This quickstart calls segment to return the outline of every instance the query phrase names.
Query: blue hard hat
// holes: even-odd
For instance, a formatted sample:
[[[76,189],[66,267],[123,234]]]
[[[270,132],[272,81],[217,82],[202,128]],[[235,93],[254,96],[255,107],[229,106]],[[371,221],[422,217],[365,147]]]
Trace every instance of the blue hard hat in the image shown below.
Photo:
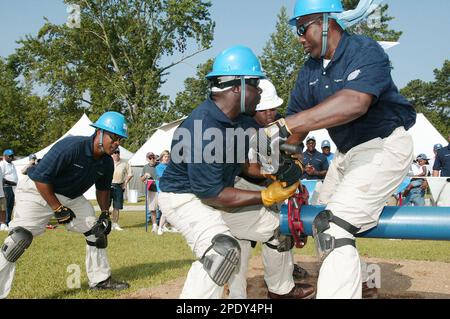
[[[265,78],[265,74],[262,70],[261,64],[258,58],[249,47],[239,45],[235,45],[221,52],[215,59],[212,71],[206,75],[207,80],[208,78],[220,76],[251,76],[261,78]]]
[[[90,125],[96,128],[104,130],[125,138],[129,137],[127,131],[127,126],[125,118],[122,114],[113,111],[109,111],[100,116],[100,117],[95,123]]]
[[[296,27],[296,22],[299,17],[317,13],[339,13],[344,11],[342,4],[340,0],[297,0],[294,8],[294,12],[293,17],[289,20],[289,24]]]
[[[433,147],[434,152],[435,151],[443,147],[442,144],[438,143],[439,144],[435,144]]]
[[[3,155],[12,156],[14,155],[14,151],[11,149],[6,149],[5,151],[4,149]]]
[[[324,140],[321,145],[321,148],[327,147],[331,147],[330,142],[328,140]]]

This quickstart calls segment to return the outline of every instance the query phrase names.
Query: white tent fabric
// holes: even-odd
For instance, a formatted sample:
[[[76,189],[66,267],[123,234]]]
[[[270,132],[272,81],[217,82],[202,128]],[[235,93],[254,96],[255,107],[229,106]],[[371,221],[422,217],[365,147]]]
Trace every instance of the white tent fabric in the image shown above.
[[[438,143],[445,145],[449,143],[445,139],[428,120],[422,113],[418,113],[415,125],[408,130],[411,135],[413,139],[414,147],[414,157],[422,153],[426,155],[430,158],[434,157],[433,146]],[[316,140],[316,147],[320,152],[322,141],[326,139],[330,141],[331,147],[331,152],[336,152],[336,146],[331,139],[326,129],[322,129],[310,132],[308,136],[314,136]]]
[[[416,124],[407,131],[412,135],[414,143],[414,157],[422,153],[426,155],[429,158],[434,158],[433,147],[435,144],[439,143],[443,145],[447,145],[448,143],[446,140],[428,120],[421,112],[417,114]]]
[[[50,145],[39,151],[35,153],[38,159],[43,158],[44,156],[51,148],[55,143],[66,137],[73,136],[89,136],[95,133],[95,127],[90,126],[92,123],[85,113],[84,113],[74,126],[70,129],[61,137],[56,141]],[[19,180],[25,176],[21,172],[22,168],[28,164],[28,156],[19,160],[13,161],[19,176]],[[119,147],[121,154],[121,158],[126,161],[127,161],[135,154],[120,146]],[[84,194],[87,199],[95,199],[95,187],[93,186]]]
[[[148,152],[152,152],[156,155],[159,155],[162,151],[171,149],[171,144],[174,133],[176,129],[185,118],[181,118],[173,122],[166,123],[159,127],[154,133],[134,155],[129,161],[130,166],[143,166],[147,164],[146,155]]]
[[[400,43],[399,42],[383,41],[378,41],[378,42],[384,50],[387,50],[396,46]]]

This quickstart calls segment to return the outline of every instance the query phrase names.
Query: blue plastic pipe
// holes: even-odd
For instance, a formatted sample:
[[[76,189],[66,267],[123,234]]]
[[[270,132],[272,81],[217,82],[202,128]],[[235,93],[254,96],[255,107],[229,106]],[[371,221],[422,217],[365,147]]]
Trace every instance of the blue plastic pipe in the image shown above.
[[[358,233],[355,237],[374,238],[409,239],[432,240],[450,240],[450,207],[410,206],[385,206],[380,217],[379,222],[377,226],[363,233]],[[301,217],[306,235],[312,236],[312,223],[316,215],[321,211],[325,209],[325,206],[318,206],[306,205],[301,207]],[[290,234],[288,219],[287,205],[283,205],[280,214],[280,229],[282,234]]]

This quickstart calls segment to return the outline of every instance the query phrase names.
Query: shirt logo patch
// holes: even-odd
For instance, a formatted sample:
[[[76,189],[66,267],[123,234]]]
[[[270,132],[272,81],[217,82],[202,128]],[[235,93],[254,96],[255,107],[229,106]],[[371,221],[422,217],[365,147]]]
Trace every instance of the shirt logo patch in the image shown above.
[[[335,79],[334,82],[337,83],[341,82],[344,80],[342,79]]]
[[[98,171],[97,172],[98,175],[103,176],[104,174],[102,172]]]
[[[84,167],[78,164],[72,164],[75,166],[79,168],[82,168],[83,170]]]
[[[349,81],[355,80],[359,75],[361,71],[358,69],[349,74],[348,78],[346,79]]]
[[[309,82],[309,85],[312,86],[317,84],[319,80],[317,78],[315,81],[311,82]]]

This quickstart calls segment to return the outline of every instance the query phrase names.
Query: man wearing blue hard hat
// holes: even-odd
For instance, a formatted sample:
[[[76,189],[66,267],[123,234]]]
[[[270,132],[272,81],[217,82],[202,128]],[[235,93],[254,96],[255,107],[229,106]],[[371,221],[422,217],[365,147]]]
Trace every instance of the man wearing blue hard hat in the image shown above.
[[[239,161],[239,149],[244,143],[236,143],[236,139],[226,140],[227,132],[236,132],[243,127],[242,112],[253,116],[260,97],[259,80],[265,78],[259,60],[249,47],[238,45],[226,49],[216,57],[212,70],[206,77],[210,84],[211,95],[190,114],[176,130],[172,142],[171,159],[160,181],[161,192],[158,197],[158,202],[168,221],[183,234],[198,260],[193,263],[187,276],[180,298],[222,298],[224,284],[228,282],[231,291],[246,293],[246,276],[248,261],[251,254],[251,241],[277,243],[275,232],[279,225],[278,215],[269,208],[292,196],[297,188],[298,182],[286,187],[279,182],[274,182],[266,188],[254,186],[237,177],[241,172],[246,173],[245,161]],[[265,269],[265,280],[267,284],[270,298],[292,298],[299,299],[313,296],[314,290],[310,285],[295,285],[293,278],[293,259],[290,251],[281,252],[263,245],[262,252]],[[211,139],[215,140],[214,154],[209,157],[211,150]],[[245,298],[245,295],[229,297]],[[240,154],[246,156],[246,151]]]
[[[3,229],[6,230],[8,229],[7,225],[8,225],[12,217],[13,210],[15,202],[15,193],[14,189],[18,181],[18,177],[16,168],[12,162],[14,159],[14,151],[11,149],[6,149],[3,153],[3,161],[0,162],[0,168],[3,172],[3,178],[1,182],[3,183],[3,191],[5,196],[6,204],[6,220],[1,222],[5,222]]]
[[[361,0],[355,10],[344,12],[340,0],[297,0],[290,24],[296,27],[299,40],[309,57],[300,71],[289,101],[286,119],[279,120],[267,130],[270,141],[275,138],[286,139],[288,143],[300,143],[311,131],[326,128],[337,149],[321,190],[319,201],[327,204],[326,209],[318,214],[313,223],[313,229],[317,251],[322,263],[317,284],[317,298],[362,298],[361,262],[355,244],[355,235],[376,226],[381,212],[386,202],[406,176],[413,158],[413,145],[411,136],[406,132],[415,123],[416,113],[412,105],[400,94],[391,77],[391,66],[389,58],[380,45],[374,40],[362,35],[350,35],[344,29],[354,24],[373,10],[372,0]]]
[[[36,166],[30,167],[26,177],[19,181],[16,192],[16,204],[14,217],[10,224],[10,231],[1,248],[0,261],[0,298],[6,298],[10,291],[15,271],[16,261],[32,243],[33,237],[40,235],[44,232],[49,220],[54,216],[60,224],[66,225],[67,230],[83,234],[86,239],[86,269],[90,288],[97,290],[111,289],[116,290],[126,289],[130,286],[126,283],[116,281],[111,278],[111,269],[106,252],[107,242],[107,236],[111,229],[111,222],[109,216],[109,202],[110,190],[114,166],[111,155],[119,146],[122,139],[128,137],[125,118],[122,114],[115,112],[105,112],[92,126],[97,129],[92,136],[71,136],[63,139],[55,144]],[[100,218],[96,218],[93,206],[83,195],[94,183],[96,187],[97,202],[101,210]]]

